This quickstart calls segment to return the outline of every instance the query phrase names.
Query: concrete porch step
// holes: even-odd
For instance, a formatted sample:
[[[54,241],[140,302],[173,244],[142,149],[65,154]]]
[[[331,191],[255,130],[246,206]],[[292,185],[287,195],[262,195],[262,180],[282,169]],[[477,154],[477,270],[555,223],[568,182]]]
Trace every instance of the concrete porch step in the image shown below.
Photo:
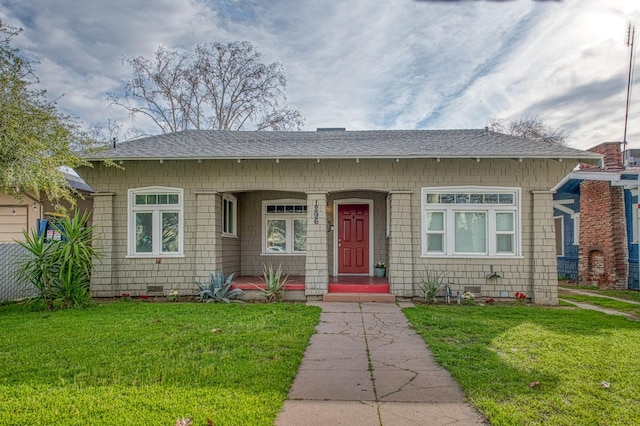
[[[354,302],[361,303],[365,302],[388,303],[395,303],[395,295],[387,293],[353,293],[342,292],[338,293],[327,293],[323,295],[323,302]]]
[[[329,293],[389,293],[390,288],[389,284],[362,284],[340,283],[329,283],[328,288]]]

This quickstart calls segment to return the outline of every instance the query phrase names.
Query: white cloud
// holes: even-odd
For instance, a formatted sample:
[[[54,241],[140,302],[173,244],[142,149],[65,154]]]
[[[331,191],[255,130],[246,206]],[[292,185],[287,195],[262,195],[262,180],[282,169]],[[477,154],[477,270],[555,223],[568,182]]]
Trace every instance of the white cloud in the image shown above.
[[[88,123],[107,120],[106,92],[117,88],[129,71],[121,65],[122,56],[141,55],[150,56],[160,44],[190,50],[198,42],[249,40],[263,53],[266,61],[282,61],[289,79],[288,102],[307,116],[306,130],[332,126],[351,129],[412,128],[456,128],[483,127],[490,117],[515,118],[522,114],[535,115],[552,125],[573,131],[576,137],[571,144],[585,148],[607,140],[621,139],[628,49],[623,45],[627,21],[639,18],[638,7],[627,0],[565,0],[561,2],[477,2],[456,2],[344,0],[340,2],[285,0],[262,1],[216,0],[105,1],[43,0],[35,1],[9,0],[0,4],[0,14],[11,24],[22,26],[26,31],[15,41],[26,53],[40,60],[37,71],[45,88],[55,97],[65,94],[58,102],[62,110]],[[633,102],[629,141],[640,141],[639,103]],[[110,117],[127,121],[124,111],[113,110]]]

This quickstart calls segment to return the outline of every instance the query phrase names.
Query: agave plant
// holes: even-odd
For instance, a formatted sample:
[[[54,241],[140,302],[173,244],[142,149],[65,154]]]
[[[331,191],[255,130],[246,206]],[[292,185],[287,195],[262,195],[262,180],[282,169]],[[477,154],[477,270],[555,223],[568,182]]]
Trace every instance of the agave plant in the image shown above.
[[[200,290],[198,295],[201,301],[212,302],[219,302],[221,301],[227,303],[244,293],[242,289],[231,289],[232,282],[235,274],[235,272],[227,276],[221,271],[217,273],[212,273],[209,283],[197,283]]]
[[[288,281],[289,275],[282,277],[282,265],[280,264],[276,270],[270,263],[268,266],[263,264],[263,275],[261,278],[266,285],[265,289],[260,288],[266,300],[270,302],[282,301],[284,298],[285,286]]]

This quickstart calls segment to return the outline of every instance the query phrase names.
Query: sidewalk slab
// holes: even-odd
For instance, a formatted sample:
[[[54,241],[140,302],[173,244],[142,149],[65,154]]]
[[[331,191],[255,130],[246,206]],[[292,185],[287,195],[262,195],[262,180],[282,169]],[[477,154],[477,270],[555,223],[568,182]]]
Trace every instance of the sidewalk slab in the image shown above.
[[[369,370],[300,370],[297,375],[293,385],[289,394],[289,399],[298,400],[322,400],[345,401],[375,401],[375,396]]]
[[[407,320],[397,304],[310,302],[323,309],[316,334],[312,337],[285,404],[276,421],[276,425],[458,425],[462,426],[487,424],[485,420],[472,405],[466,403],[464,395],[447,370],[438,365],[421,337],[410,328]]]
[[[440,426],[462,426],[483,425],[487,424],[485,420],[479,416],[476,410],[465,403],[442,403],[436,404],[420,403],[386,402],[379,405],[381,422],[383,425],[402,426],[415,426],[419,425]]]
[[[286,400],[283,409],[279,414],[275,424],[277,425],[288,426],[330,426],[337,425],[342,426],[369,425],[376,426],[380,424],[379,420],[377,404],[373,402],[317,401],[298,401]]]

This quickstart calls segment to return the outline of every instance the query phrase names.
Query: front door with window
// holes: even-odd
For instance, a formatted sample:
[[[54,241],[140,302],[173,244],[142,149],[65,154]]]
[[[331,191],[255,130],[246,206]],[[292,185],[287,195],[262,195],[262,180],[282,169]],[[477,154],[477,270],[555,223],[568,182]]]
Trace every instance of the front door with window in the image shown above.
[[[345,204],[338,206],[338,274],[368,274],[369,272],[369,204]]]

